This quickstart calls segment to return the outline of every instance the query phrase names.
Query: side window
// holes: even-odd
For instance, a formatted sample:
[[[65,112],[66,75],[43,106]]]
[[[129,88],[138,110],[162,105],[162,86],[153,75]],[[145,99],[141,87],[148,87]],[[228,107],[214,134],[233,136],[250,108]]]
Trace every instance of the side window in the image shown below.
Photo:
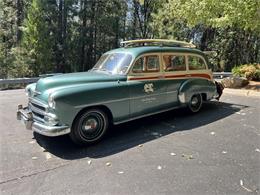
[[[179,55],[164,55],[163,57],[164,65],[164,69],[166,72],[177,71],[185,71],[186,69],[186,67],[185,56]]]
[[[149,56],[145,56],[138,59],[135,63],[132,70],[133,73],[143,73],[158,72],[160,71],[160,67],[159,58],[157,55],[153,55]]]
[[[133,67],[132,72],[137,73],[141,73],[145,70],[144,67],[144,58],[142,57],[143,58],[139,58],[135,63]]]
[[[204,60],[202,58],[195,56],[189,56],[188,59],[189,70],[202,70],[206,69],[206,66]]]

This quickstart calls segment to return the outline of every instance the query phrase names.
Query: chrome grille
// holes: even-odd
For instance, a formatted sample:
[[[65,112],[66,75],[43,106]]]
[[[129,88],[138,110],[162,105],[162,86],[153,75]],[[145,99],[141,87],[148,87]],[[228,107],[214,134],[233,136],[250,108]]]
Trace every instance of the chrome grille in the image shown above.
[[[44,122],[44,117],[46,114],[47,109],[47,105],[46,105],[43,103],[39,101],[32,98],[30,98],[29,101],[29,107],[33,114],[33,118],[38,121],[43,122]]]
[[[37,109],[44,111],[45,111],[45,108],[37,104],[33,103],[30,104]]]

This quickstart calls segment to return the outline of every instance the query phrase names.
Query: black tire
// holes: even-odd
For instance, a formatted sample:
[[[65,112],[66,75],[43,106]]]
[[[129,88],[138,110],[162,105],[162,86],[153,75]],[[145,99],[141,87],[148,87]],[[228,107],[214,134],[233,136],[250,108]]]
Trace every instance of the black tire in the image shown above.
[[[72,126],[70,136],[73,142],[77,144],[78,145],[88,145],[96,143],[100,141],[104,136],[109,126],[109,122],[106,113],[99,109],[91,109],[82,113],[78,116],[76,118]]]
[[[191,113],[195,113],[199,112],[202,106],[203,102],[202,95],[200,94],[194,94],[191,98],[188,104],[188,108]]]

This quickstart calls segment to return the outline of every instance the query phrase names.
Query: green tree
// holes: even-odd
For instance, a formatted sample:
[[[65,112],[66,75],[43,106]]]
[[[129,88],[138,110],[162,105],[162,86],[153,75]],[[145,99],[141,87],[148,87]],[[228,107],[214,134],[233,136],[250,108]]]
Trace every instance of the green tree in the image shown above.
[[[8,76],[9,69],[9,65],[12,64],[12,55],[11,51],[16,42],[16,20],[15,3],[11,0],[3,0],[1,1],[0,2],[0,68],[0,78],[4,78]]]
[[[23,45],[27,52],[28,57],[31,59],[30,69],[33,71],[34,75],[51,72],[55,71],[54,70],[54,65],[53,61],[54,57],[53,55],[54,39],[54,33],[52,28],[52,22],[50,18],[52,16],[47,12],[49,11],[46,2],[39,0],[33,0],[28,10],[27,17],[23,29]]]
[[[260,16],[259,12],[260,6],[260,0],[222,0],[218,1],[206,0],[169,0],[167,4],[164,5],[164,8],[168,8],[170,17],[180,18],[186,21],[188,25],[193,26],[199,24],[203,24],[212,27],[238,27],[245,30],[260,31]]]
[[[215,70],[221,70],[230,71],[234,66],[247,63],[259,62],[260,58],[259,36],[260,26],[259,1],[251,0],[228,0],[224,1],[200,0],[194,0],[190,1],[186,0],[170,0],[155,14],[153,14],[154,29],[156,29],[156,36],[159,37],[179,39],[193,42],[202,50],[214,50],[218,53],[216,56],[209,58],[215,67]]]

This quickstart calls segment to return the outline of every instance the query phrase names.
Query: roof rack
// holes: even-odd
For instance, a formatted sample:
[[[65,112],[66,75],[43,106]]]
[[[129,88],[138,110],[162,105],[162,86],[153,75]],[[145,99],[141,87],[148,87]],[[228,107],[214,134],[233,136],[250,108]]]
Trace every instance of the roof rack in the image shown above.
[[[140,39],[138,40],[133,40],[125,41],[121,42],[121,46],[122,45],[125,47],[145,46],[154,45],[164,46],[177,47],[183,47],[192,48],[196,48],[196,46],[194,44],[182,41],[173,40],[161,39]]]

